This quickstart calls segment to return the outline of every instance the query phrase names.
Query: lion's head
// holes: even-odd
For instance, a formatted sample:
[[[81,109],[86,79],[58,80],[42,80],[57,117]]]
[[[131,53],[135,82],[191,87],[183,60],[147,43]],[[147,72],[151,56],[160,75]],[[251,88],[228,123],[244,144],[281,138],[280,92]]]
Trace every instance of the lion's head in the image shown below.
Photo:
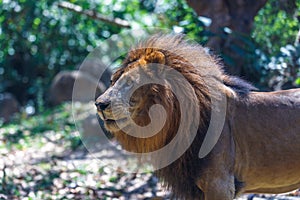
[[[102,95],[97,100],[98,114],[103,121],[106,129],[113,134],[117,141],[127,150],[139,153],[149,152],[157,150],[167,143],[174,136],[171,134],[166,134],[168,130],[177,124],[178,112],[178,103],[171,90],[164,86],[156,84],[142,84],[144,78],[152,76],[153,71],[149,71],[146,65],[140,64],[146,61],[142,60],[135,61],[128,66],[137,68],[132,70],[122,68],[113,75],[111,87]],[[153,105],[161,105],[164,109],[156,109],[153,111],[156,118],[151,120],[151,114],[149,112]],[[147,129],[150,131],[139,131],[137,127],[146,127],[150,125],[151,123],[153,128]],[[167,121],[161,125],[159,125],[163,118],[174,119],[174,121]],[[162,130],[154,130],[152,129],[160,126]],[[129,132],[136,133],[138,135],[130,135]],[[167,112],[162,112],[166,108]],[[152,132],[158,133],[153,135]],[[142,85],[141,88],[137,86]],[[137,87],[135,91],[132,91]]]
[[[184,113],[190,113],[185,121],[196,124],[202,125],[210,106],[210,100],[209,93],[203,78],[198,73],[202,71],[196,64],[200,58],[206,69],[204,76],[214,76],[208,72],[216,69],[220,71],[214,59],[206,53],[204,48],[188,44],[181,35],[173,36],[170,35],[160,36],[155,35],[129,52],[121,67],[113,74],[111,81],[111,85],[106,92],[97,98],[96,103],[98,110],[98,114],[105,124],[105,128],[112,133],[125,149],[134,152],[150,152],[161,148],[169,143],[177,133],[182,115],[180,108],[185,108]],[[188,105],[193,103],[198,105],[200,115],[199,122],[194,122],[193,107]],[[143,128],[150,125],[152,126],[138,135],[130,135],[123,129],[133,132],[140,132],[136,129],[136,125]],[[174,94],[174,85],[180,90],[181,96],[184,96],[184,105],[180,105],[178,99],[178,95]],[[187,81],[188,86],[184,85],[181,79],[175,76],[170,74],[171,69],[177,72]],[[158,105],[162,106],[151,110],[152,105]],[[186,124],[185,128],[188,133],[189,129]],[[213,77],[215,80],[219,77]]]

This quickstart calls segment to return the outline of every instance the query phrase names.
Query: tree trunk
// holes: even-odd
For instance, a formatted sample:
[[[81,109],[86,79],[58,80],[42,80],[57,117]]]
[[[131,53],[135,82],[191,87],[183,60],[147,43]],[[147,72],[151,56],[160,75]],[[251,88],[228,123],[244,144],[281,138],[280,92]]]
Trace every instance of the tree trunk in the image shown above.
[[[199,16],[204,16],[210,18],[212,22],[209,29],[215,36],[211,37],[206,45],[216,52],[221,53],[225,56],[229,57],[234,62],[227,62],[226,70],[231,74],[237,75],[241,75],[245,76],[246,74],[243,73],[243,66],[245,65],[245,61],[244,57],[242,53],[236,52],[240,49],[248,50],[245,44],[241,38],[245,36],[250,36],[251,31],[255,15],[265,4],[267,0],[198,0],[186,0],[189,6],[193,8]],[[224,29],[225,27],[229,28],[234,34],[229,34],[224,37],[220,37],[225,35]],[[236,37],[237,33],[240,37]]]

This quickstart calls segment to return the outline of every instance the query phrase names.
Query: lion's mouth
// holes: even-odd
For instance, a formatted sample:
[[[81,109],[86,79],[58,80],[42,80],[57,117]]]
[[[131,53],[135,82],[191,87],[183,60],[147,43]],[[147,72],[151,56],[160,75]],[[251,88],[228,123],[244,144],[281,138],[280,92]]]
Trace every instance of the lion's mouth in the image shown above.
[[[114,124],[115,123],[116,124],[123,123],[128,120],[126,119],[128,118],[122,118],[120,119],[106,119],[103,121],[107,124]]]
[[[113,132],[121,130],[126,127],[128,126],[128,122],[127,118],[122,118],[120,119],[108,119],[104,120],[104,122],[105,126],[108,131],[112,131]]]
[[[102,120],[106,123],[116,123],[125,121],[127,118],[128,117],[120,117],[119,119],[115,119],[114,117],[109,114],[106,113],[102,111],[100,112],[98,112],[98,114]]]
[[[115,123],[117,121],[113,119],[105,119],[104,121],[107,123]]]
[[[109,117],[103,113],[100,114],[98,113],[100,117],[103,121],[105,125],[106,128],[110,131],[117,130],[117,129],[119,130],[125,127],[126,126],[127,126],[128,121],[127,117],[124,117],[117,119],[110,117]]]

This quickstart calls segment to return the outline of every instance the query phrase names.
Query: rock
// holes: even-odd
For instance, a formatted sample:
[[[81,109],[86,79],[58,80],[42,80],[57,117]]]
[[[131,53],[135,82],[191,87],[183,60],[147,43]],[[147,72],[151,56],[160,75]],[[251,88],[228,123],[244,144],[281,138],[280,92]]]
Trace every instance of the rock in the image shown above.
[[[100,80],[101,80],[101,82],[105,84],[106,87],[109,87],[112,73],[110,69],[111,68],[106,67],[104,63],[98,58],[92,57],[88,57],[82,64],[79,69],[79,70],[88,74],[94,77],[95,79]]]
[[[55,105],[62,103],[62,102],[74,100],[76,101],[85,102],[94,101],[96,96],[97,98],[106,88],[103,83],[99,81],[90,75],[84,72],[80,71],[60,71],[55,77],[51,85],[49,99],[52,104]]]
[[[4,122],[5,123],[9,122],[11,118],[12,118],[14,114],[18,113],[20,111],[20,107],[19,103],[15,97],[12,94],[8,93],[3,93],[5,94],[0,94],[0,120]]]

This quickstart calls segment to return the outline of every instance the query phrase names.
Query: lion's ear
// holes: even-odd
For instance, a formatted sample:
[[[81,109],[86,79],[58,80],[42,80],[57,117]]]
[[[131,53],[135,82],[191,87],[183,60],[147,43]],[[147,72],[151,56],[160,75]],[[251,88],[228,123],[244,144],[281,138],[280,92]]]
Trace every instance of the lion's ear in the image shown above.
[[[150,54],[151,55],[146,56],[145,60],[149,63],[152,63],[165,64],[166,60],[165,62],[165,56],[162,52],[158,51],[155,51]]]

